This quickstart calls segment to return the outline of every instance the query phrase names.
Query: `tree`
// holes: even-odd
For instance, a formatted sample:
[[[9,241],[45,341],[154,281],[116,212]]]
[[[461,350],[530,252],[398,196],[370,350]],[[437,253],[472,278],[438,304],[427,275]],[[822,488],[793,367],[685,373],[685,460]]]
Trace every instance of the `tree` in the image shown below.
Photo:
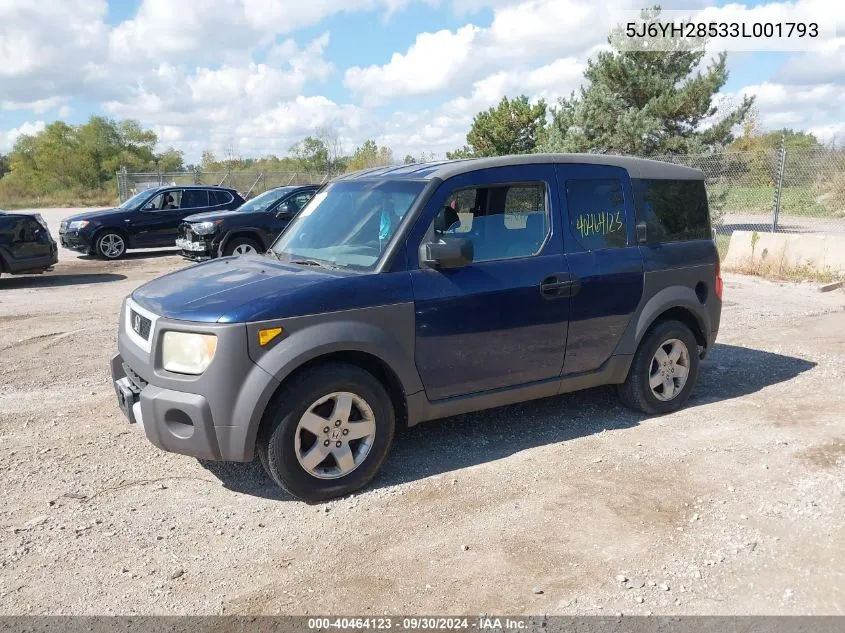
[[[327,175],[344,171],[346,164],[342,139],[339,134],[335,122],[316,129],[316,136],[323,144],[326,149],[327,162],[326,167]]]
[[[403,164],[408,165],[414,164],[417,162],[416,158],[412,155],[411,154],[407,154],[403,160]]]
[[[4,175],[9,172],[9,161],[7,155],[0,154],[0,179]]]
[[[533,106],[526,95],[521,95],[512,100],[504,97],[498,105],[477,114],[467,135],[467,145],[463,148],[447,154],[449,159],[470,157],[499,156],[514,154],[525,154],[534,152],[545,125],[547,106],[543,99]]]
[[[315,173],[326,173],[329,164],[328,153],[328,149],[322,140],[309,136],[298,142],[290,148],[291,155],[299,164],[299,169],[306,172]]]
[[[213,171],[217,166],[218,162],[214,153],[211,150],[207,149],[202,152],[200,166],[203,171]]]
[[[158,156],[158,167],[161,172],[178,172],[184,170],[183,156],[183,152],[172,147],[170,147]]]
[[[731,108],[715,103],[714,99],[728,79],[725,52],[721,53],[702,71],[699,67],[705,53],[703,40],[689,46],[676,41],[672,51],[621,50],[624,35],[621,27],[616,27],[607,39],[613,50],[600,52],[595,59],[589,59],[585,77],[589,82],[577,95],[559,99],[557,108],[552,108],[552,121],[541,149],[545,151],[583,152],[601,150],[608,152],[641,155],[684,154],[725,147],[733,141],[732,129],[744,121],[753,103],[753,98],[745,97],[737,107]],[[651,24],[660,16],[660,7],[655,7],[641,12],[641,21]]]
[[[62,121],[55,121],[36,134],[19,137],[8,157],[8,172],[0,183],[0,193],[8,197],[21,197],[68,193],[80,196],[87,192],[112,192],[117,170],[122,166],[133,171],[148,171],[156,168],[156,157],[153,151],[158,141],[154,131],[143,129],[137,121],[128,120],[119,122],[100,116],[93,116],[83,125],[70,125]],[[180,152],[169,150],[163,154],[170,168],[181,169],[182,157]]]
[[[374,140],[369,139],[356,149],[353,154],[348,163],[349,170],[356,170],[389,165],[393,163],[393,157],[392,150],[386,146],[379,147]]]

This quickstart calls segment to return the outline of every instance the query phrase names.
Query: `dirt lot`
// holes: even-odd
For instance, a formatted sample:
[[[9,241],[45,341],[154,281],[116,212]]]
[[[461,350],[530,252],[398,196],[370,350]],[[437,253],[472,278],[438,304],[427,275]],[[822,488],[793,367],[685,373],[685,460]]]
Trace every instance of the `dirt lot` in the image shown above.
[[[666,614],[843,614],[845,604],[845,292],[820,293],[814,285],[785,285],[728,275],[722,331],[688,407],[675,415],[648,419],[619,407],[613,389],[607,388],[421,425],[401,435],[380,477],[363,493],[327,504],[310,505],[286,498],[271,485],[257,465],[214,465],[157,450],[121,418],[109,378],[108,359],[115,348],[119,301],[141,282],[186,264],[171,253],[145,253],[114,263],[92,261],[63,250],[56,271],[39,277],[2,278],[0,293],[0,614],[274,614],[278,613],[411,614],[461,613]],[[55,226],[61,212],[45,214]]]

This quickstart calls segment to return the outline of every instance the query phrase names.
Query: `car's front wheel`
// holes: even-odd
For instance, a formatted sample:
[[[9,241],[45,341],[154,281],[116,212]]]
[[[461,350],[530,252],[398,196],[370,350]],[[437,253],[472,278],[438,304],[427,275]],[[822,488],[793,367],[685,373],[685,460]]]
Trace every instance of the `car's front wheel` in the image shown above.
[[[697,342],[693,333],[686,325],[678,321],[665,321],[652,328],[643,339],[634,357],[627,379],[619,388],[620,397],[626,406],[647,414],[664,414],[678,410],[686,403],[696,382],[699,369],[699,359]]]
[[[315,367],[294,378],[273,401],[265,415],[257,445],[260,460],[266,471],[276,483],[296,497],[309,501],[319,501],[347,494],[364,487],[371,481],[386,458],[394,436],[395,418],[391,399],[382,384],[370,373],[356,366],[332,363]]]
[[[223,252],[224,256],[237,256],[251,254],[256,254],[260,252],[260,246],[252,239],[244,237],[236,237],[228,241]]]
[[[108,260],[115,260],[121,258],[126,252],[126,240],[121,234],[115,231],[106,230],[99,234],[95,242],[95,251],[98,256]]]

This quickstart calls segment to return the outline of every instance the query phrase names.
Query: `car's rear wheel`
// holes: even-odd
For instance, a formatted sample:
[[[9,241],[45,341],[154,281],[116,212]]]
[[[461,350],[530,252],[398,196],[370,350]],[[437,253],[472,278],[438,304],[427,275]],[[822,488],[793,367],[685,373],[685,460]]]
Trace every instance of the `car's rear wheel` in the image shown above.
[[[697,342],[691,330],[683,323],[676,321],[665,321],[650,330],[641,342],[633,360],[627,379],[619,388],[620,397],[626,406],[647,414],[664,414],[678,410],[686,403],[696,382],[699,368],[699,359]]]
[[[315,367],[292,380],[274,400],[265,415],[257,445],[260,460],[265,470],[276,483],[296,497],[309,501],[319,501],[347,494],[363,487],[371,481],[386,458],[393,439],[395,424],[394,412],[390,398],[385,389],[373,375],[359,367],[343,364],[328,364]]]
[[[95,251],[98,256],[108,260],[115,260],[121,258],[126,252],[126,240],[119,232],[107,230],[99,234],[95,243]]]
[[[224,256],[237,256],[251,254],[256,254],[260,252],[260,246],[252,239],[244,237],[236,237],[228,241],[224,249]]]

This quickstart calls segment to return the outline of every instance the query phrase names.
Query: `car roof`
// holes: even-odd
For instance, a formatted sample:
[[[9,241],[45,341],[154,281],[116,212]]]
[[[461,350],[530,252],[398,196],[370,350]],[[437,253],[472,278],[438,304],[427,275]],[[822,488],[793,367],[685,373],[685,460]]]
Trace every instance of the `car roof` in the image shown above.
[[[620,167],[627,170],[631,178],[643,179],[704,180],[705,176],[701,170],[656,160],[625,156],[598,154],[575,154],[556,153],[552,154],[534,154],[468,159],[437,161],[407,165],[395,165],[362,170],[338,176],[332,181],[344,181],[378,179],[403,179],[430,180],[436,178],[443,180],[459,175],[487,168],[542,164],[587,164]]]
[[[191,185],[161,185],[144,190],[150,192],[159,191],[167,189],[217,189],[232,192],[236,192],[236,190],[232,188],[215,185],[198,185],[195,184]]]

